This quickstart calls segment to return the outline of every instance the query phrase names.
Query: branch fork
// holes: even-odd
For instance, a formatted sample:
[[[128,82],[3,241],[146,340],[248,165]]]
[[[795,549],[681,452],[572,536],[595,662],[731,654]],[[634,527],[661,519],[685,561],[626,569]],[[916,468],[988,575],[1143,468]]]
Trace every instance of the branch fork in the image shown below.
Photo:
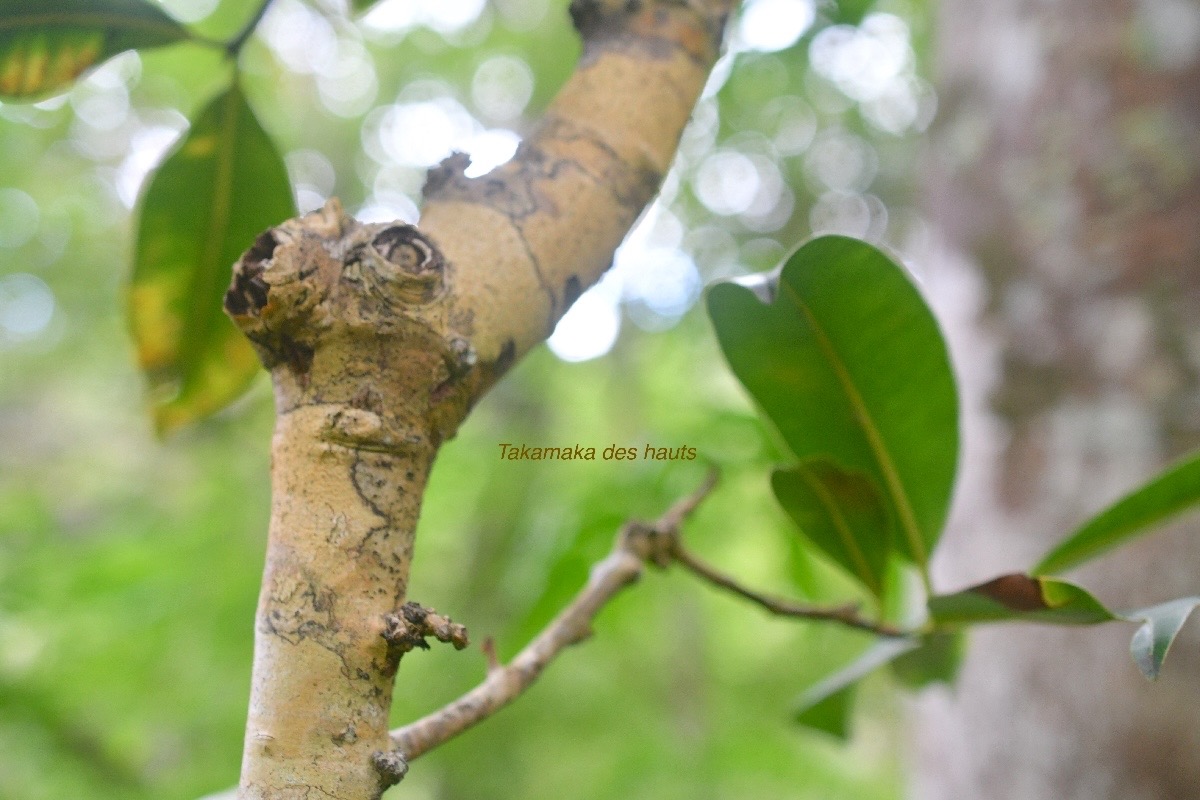
[[[488,673],[483,683],[441,709],[390,733],[396,750],[409,762],[499,711],[526,690],[562,650],[591,636],[593,620],[616,594],[639,579],[648,564],[664,570],[676,563],[704,580],[754,602],[774,614],[794,618],[827,621],[885,636],[903,636],[906,632],[859,617],[856,605],[828,607],[804,605],[758,593],[713,569],[684,548],[681,539],[681,526],[716,486],[717,476],[714,470],[692,494],[682,499],[655,522],[629,521],[620,528],[613,550],[592,568],[588,582],[566,608],[506,665],[498,662],[490,637],[482,647],[488,659]]]
[[[635,579],[662,537],[630,527],[627,546],[616,548],[569,608],[510,664],[493,669],[482,686],[443,711],[438,721],[412,732],[391,757],[387,724],[398,657],[432,637],[466,645],[466,632],[434,611],[405,604],[419,506],[436,452],[489,387],[551,331],[573,301],[611,266],[613,254],[660,185],[720,48],[720,24],[733,0],[575,0],[574,11],[586,43],[580,63],[512,160],[480,178],[466,178],[460,156],[430,175],[418,228],[404,223],[360,224],[336,202],[264,233],[238,262],[224,306],[273,375],[277,415],[272,451],[272,517],[255,633],[255,653],[239,800],[284,800],[313,796],[376,800],[409,759],[491,713],[524,690],[559,650],[586,635],[591,619],[611,596]],[[240,49],[256,20],[229,47]]]

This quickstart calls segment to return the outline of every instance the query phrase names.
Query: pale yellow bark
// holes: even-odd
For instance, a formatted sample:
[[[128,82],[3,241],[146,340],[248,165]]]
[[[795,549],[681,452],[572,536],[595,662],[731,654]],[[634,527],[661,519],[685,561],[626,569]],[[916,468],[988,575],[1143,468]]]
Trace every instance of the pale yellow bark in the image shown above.
[[[541,125],[522,145],[517,157],[488,175],[474,180],[461,176],[465,161],[453,159],[430,175],[420,226],[459,270],[455,321],[461,324],[460,333],[470,339],[482,363],[506,365],[546,338],[572,302],[610,266],[613,252],[656,191],[673,158],[680,135],[716,58],[720,30],[731,3],[621,3],[576,4],[596,8],[576,10],[586,37],[582,63],[547,110]]]
[[[273,444],[273,506],[265,576],[256,622],[254,674],[239,797],[245,800],[307,798],[374,800],[404,767],[391,748],[386,725],[400,649],[386,641],[390,616],[405,602],[414,531],[426,478],[441,441],[452,435],[472,404],[514,361],[547,336],[574,299],[600,277],[625,233],[656,191],[717,51],[726,2],[575,2],[573,11],[586,40],[581,65],[512,163],[478,180],[462,177],[462,159],[453,158],[431,173],[421,230],[402,224],[361,226],[336,204],[265,233],[238,264],[225,306],[272,371],[279,417]]]
[[[322,211],[273,230],[242,258],[226,304],[273,371],[278,411],[273,447],[273,507],[266,567],[256,627],[255,661],[240,794],[244,798],[377,797],[387,780],[374,765],[373,754],[388,749],[387,726],[397,656],[384,637],[387,616],[403,603],[421,494],[438,444],[452,429],[445,421],[462,417],[462,392],[434,392],[459,371],[464,349],[452,338],[438,338],[447,306],[444,265],[410,226],[359,226],[333,202]]]
[[[410,453],[364,451],[322,439],[329,407],[307,406],[280,417],[275,439],[273,473],[276,494],[256,638],[255,666],[245,744],[242,783],[246,798],[308,797],[308,787],[321,787],[315,797],[374,797],[382,781],[371,760],[374,753],[384,748],[395,666],[383,637],[384,617],[404,594],[415,521],[431,455],[428,449]]]

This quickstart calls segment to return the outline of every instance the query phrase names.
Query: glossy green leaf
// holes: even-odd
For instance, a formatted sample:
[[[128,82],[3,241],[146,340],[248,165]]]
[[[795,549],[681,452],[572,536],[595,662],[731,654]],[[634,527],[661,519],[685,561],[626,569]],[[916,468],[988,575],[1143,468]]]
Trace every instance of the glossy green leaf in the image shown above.
[[[950,500],[958,449],[957,396],[945,344],[934,318],[904,270],[877,249],[859,240],[829,235],[808,241],[788,258],[774,286],[745,287],[729,282],[711,288],[707,303],[720,343],[733,371],[752,394],[799,460],[820,459],[868,476],[880,487],[894,530],[893,544],[923,569],[942,529]],[[773,297],[770,303],[760,301],[762,295]]]
[[[800,725],[820,730],[840,738],[845,738],[849,725],[849,711],[855,684],[872,672],[905,653],[917,648],[921,641],[916,638],[881,638],[850,663],[807,689],[797,700],[794,707],[794,719]]]
[[[1073,584],[1050,578],[1036,578],[1021,574],[1008,574],[950,595],[934,596],[927,601],[931,619],[936,625],[958,625],[1021,620],[1064,625],[1092,624],[1114,620],[1119,618],[1101,604],[1087,591]]]
[[[236,84],[220,95],[201,113],[189,133],[152,178],[143,198],[129,306],[131,326],[141,365],[151,384],[158,428],[164,432],[219,410],[241,394],[259,370],[259,362],[249,344],[223,313],[222,298],[230,282],[232,265],[259,233],[296,213],[286,171],[279,153],[255,117]]]
[[[1101,554],[1147,532],[1150,527],[1200,504],[1200,451],[1164,471],[1164,472],[1095,516],[1049,552],[1031,572],[1038,574],[1060,572]]]
[[[189,38],[189,32],[154,4],[141,0],[0,0],[0,96],[11,98],[31,98],[64,88],[87,69],[124,50],[161,46]]]
[[[887,510],[877,488],[866,476],[843,471],[827,461],[810,461],[792,468],[776,471],[772,478],[772,485],[777,499],[805,535],[836,562],[858,578],[877,596],[882,595],[890,545]]]
[[[1171,601],[1148,608],[1130,612],[1122,615],[1126,620],[1143,622],[1133,636],[1130,647],[1133,658],[1139,669],[1148,680],[1155,680],[1158,676],[1163,662],[1171,645],[1189,616],[1200,603],[1200,597],[1188,597]]]
[[[899,655],[891,664],[892,670],[900,682],[913,689],[919,689],[934,683],[952,684],[957,676],[966,650],[966,636],[961,632],[937,632],[923,637],[919,647]]]

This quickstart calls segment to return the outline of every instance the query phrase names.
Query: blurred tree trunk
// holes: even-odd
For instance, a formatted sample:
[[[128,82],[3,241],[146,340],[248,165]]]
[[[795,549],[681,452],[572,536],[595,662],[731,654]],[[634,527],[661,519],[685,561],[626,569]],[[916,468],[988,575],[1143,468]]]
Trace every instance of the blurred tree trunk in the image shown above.
[[[964,388],[966,461],[954,518],[935,577],[944,589],[1030,566],[1053,539],[1182,452],[1200,445],[1200,9],[1195,0],[1122,0],[1101,4],[1080,0],[946,0],[940,5],[937,72],[942,106],[923,178],[935,235],[932,281],[966,289],[946,312]],[[1194,619],[1179,641],[1158,685],[1145,684],[1126,651],[1131,628],[1059,630],[1006,626],[977,634],[955,693],[930,693],[920,701],[915,798],[1200,799],[1200,656]],[[1195,517],[1072,575],[1118,608],[1200,593],[1200,557]]]

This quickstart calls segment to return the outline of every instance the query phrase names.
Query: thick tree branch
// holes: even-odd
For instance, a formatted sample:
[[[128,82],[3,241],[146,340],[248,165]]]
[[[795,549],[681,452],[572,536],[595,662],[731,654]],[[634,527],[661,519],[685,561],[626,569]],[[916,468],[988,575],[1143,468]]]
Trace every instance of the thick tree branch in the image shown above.
[[[408,763],[498,712],[530,687],[550,663],[564,648],[588,638],[594,618],[613,597],[640,577],[647,563],[664,568],[676,562],[697,576],[749,600],[778,615],[793,618],[831,622],[889,637],[906,635],[903,631],[859,617],[856,606],[823,607],[799,604],[754,592],[705,564],[682,547],[680,529],[686,519],[715,487],[716,473],[712,472],[695,492],[679,501],[652,525],[631,521],[623,526],[612,551],[592,568],[588,583],[561,613],[507,665],[499,665],[490,651],[488,675],[481,684],[444,707],[391,733],[399,763]]]
[[[466,156],[453,156],[429,174],[420,226],[440,248],[457,273],[454,316],[478,357],[470,392],[475,398],[518,358],[544,339],[576,298],[609,268],[615,250],[657,190],[675,154],[679,138],[718,54],[725,18],[734,4],[731,0],[574,0],[571,12],[584,38],[584,53],[577,69],[548,108],[539,126],[523,143],[513,160],[478,179],[465,178]]]
[[[585,42],[580,64],[513,161],[477,181],[463,178],[464,159],[453,158],[429,175],[421,226],[359,224],[332,199],[324,208],[265,232],[238,262],[224,306],[272,372],[278,415],[272,451],[273,508],[263,585],[256,622],[255,659],[239,796],[242,800],[286,800],[317,795],[359,800],[375,800],[402,772],[403,760],[387,759],[387,721],[398,658],[414,632],[401,632],[414,533],[427,477],[439,447],[453,433],[481,394],[526,351],[545,338],[573,300],[608,268],[617,245],[656,191],[719,49],[721,29],[733,0],[576,0],[571,9]],[[520,668],[535,677],[542,657],[573,639],[543,638]],[[585,621],[600,607],[586,596],[568,612]]]

